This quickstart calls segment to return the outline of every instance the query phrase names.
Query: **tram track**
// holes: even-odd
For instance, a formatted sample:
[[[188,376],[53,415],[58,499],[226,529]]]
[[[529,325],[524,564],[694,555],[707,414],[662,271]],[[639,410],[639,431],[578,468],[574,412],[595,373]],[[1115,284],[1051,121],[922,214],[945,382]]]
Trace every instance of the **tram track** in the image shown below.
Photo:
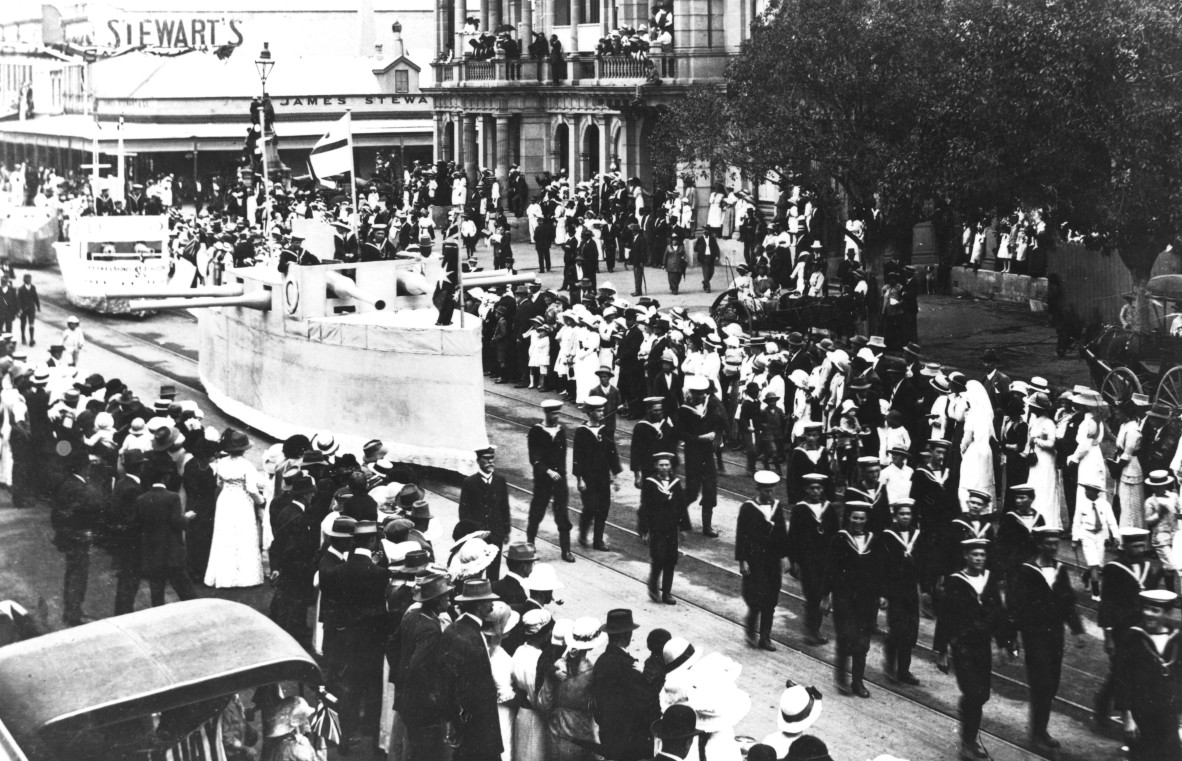
[[[120,328],[118,319],[101,320],[102,328],[130,342],[168,355],[186,366],[197,367],[196,358]],[[944,707],[922,699],[897,685],[869,676],[866,681],[876,687],[935,713],[956,719],[955,707]],[[683,551],[683,559],[706,575],[720,575],[729,580],[728,586],[737,587],[738,573],[734,568]],[[165,367],[147,364],[150,369],[194,393],[205,394],[196,373],[190,376]],[[774,641],[816,662],[832,666],[834,661],[784,637],[783,626]],[[581,562],[589,562],[641,584],[646,580],[575,547]],[[71,313],[68,305],[42,297],[51,308],[42,314],[42,320],[56,327],[64,325],[65,315]],[[1090,715],[1091,707],[1076,700],[1061,695],[1056,697],[1056,704],[1078,718]],[[714,610],[679,596],[679,600],[695,609],[742,627],[739,617]],[[516,429],[527,430],[534,423],[487,411],[485,417]],[[1091,672],[1064,662],[1064,671],[1098,687],[1099,677]],[[146,364],[143,358],[119,347],[112,347],[92,338],[91,342],[137,364]],[[526,500],[532,497],[532,490],[516,481],[524,481],[503,468],[511,489]],[[516,404],[535,406],[538,401],[484,389],[491,396]],[[994,675],[1000,682],[1012,688],[1026,690],[1027,686],[1023,680],[995,670]],[[458,500],[458,486],[446,484],[428,490],[452,501]],[[612,532],[636,539],[637,533],[617,520],[607,522]],[[804,598],[787,585],[781,592],[785,601],[799,605]],[[719,492],[742,502],[747,496],[720,483]],[[998,741],[1026,751],[1031,749],[994,733],[989,735]],[[275,439],[260,431],[241,426],[263,441],[274,443]],[[917,651],[927,654],[929,662],[933,652],[929,646],[917,645]],[[515,528],[524,532],[524,521],[516,515]],[[581,417],[567,413],[566,419],[581,422]],[[630,434],[631,428],[620,424],[621,431]],[[571,511],[578,515],[582,510],[572,504]],[[639,554],[638,550],[624,554],[631,556]],[[629,447],[621,445],[622,453]],[[728,465],[733,461],[723,458]]]

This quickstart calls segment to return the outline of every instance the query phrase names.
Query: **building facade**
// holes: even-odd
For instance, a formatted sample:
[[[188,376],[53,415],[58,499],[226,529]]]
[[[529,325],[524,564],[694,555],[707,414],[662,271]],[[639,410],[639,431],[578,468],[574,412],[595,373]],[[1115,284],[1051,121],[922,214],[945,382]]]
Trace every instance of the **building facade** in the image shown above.
[[[479,168],[489,168],[504,182],[511,164],[519,164],[527,175],[566,170],[572,185],[613,168],[649,186],[653,171],[648,150],[653,128],[663,108],[704,88],[722,86],[726,65],[749,34],[750,22],[762,8],[750,0],[671,0],[660,8],[673,16],[673,44],[662,50],[654,45],[647,58],[597,54],[597,43],[617,28],[647,26],[655,9],[645,0],[483,0],[477,9],[463,0],[438,0],[436,7],[434,85],[425,91],[434,99],[437,154],[443,159],[456,161],[470,176]],[[526,52],[516,65],[499,54],[489,61],[465,58],[474,18],[482,31],[512,26],[523,47],[527,47],[534,33],[557,38],[564,50],[562,61],[534,60]],[[694,181],[708,189],[711,181],[708,175]],[[554,65],[566,71],[555,84]]]
[[[124,9],[89,3],[63,7],[32,18],[0,10],[0,159],[8,165],[26,161],[65,172],[87,173],[96,156],[104,174],[119,175],[118,156],[124,156],[123,173],[130,179],[173,173],[204,179],[231,174],[241,162],[251,100],[264,92],[254,61],[266,43],[275,63],[266,85],[274,110],[280,157],[296,176],[307,173],[306,158],[312,146],[345,111],[351,112],[359,177],[369,176],[379,150],[400,162],[432,160],[434,136],[432,103],[422,88],[422,64],[432,58],[433,10],[424,0],[366,0],[333,6],[321,0],[150,3],[143,0],[123,0]]]

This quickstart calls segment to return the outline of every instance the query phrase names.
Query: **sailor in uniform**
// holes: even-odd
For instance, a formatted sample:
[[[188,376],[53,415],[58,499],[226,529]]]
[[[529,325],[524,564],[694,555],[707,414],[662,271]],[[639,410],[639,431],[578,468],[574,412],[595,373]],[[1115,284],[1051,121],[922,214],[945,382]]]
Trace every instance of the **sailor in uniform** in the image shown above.
[[[606,521],[611,504],[611,489],[614,478],[621,470],[617,448],[614,440],[606,434],[602,421],[602,412],[606,402],[602,397],[589,397],[584,405],[588,420],[576,429],[573,440],[572,473],[576,478],[583,505],[579,523],[579,544],[585,548],[588,543],[588,536],[594,527],[594,550],[604,551],[608,549],[603,537]]]
[[[675,456],[669,452],[658,452],[651,457],[656,471],[654,475],[646,477],[641,487],[637,530],[641,540],[648,544],[650,553],[649,596],[653,601],[671,605],[676,603],[671,593],[673,578],[679,555],[679,533],[690,528],[688,505],[682,481],[673,474]]]
[[[568,516],[569,497],[566,460],[567,450],[566,432],[558,419],[564,403],[554,399],[542,401],[541,405],[545,420],[534,425],[527,435],[528,455],[534,478],[534,494],[531,500],[527,528],[527,542],[533,545],[548,505],[552,502],[555,524],[558,530],[560,547],[563,561],[574,562],[570,544],[571,523]]]
[[[742,577],[742,596],[747,606],[746,631],[749,643],[769,651],[774,651],[770,636],[775,608],[778,603],[788,546],[787,523],[779,502],[771,496],[781,477],[772,471],[763,470],[755,472],[756,498],[746,501],[740,506],[736,531],[735,552]]]
[[[936,653],[937,668],[947,674],[950,660],[960,690],[961,758],[967,761],[982,761],[989,758],[978,737],[984,706],[991,694],[992,663],[991,638],[1012,653],[1012,637],[1008,619],[1002,603],[999,575],[986,569],[988,540],[970,539],[962,543],[965,559],[963,569],[947,579],[938,614],[933,648]]]
[[[1034,488],[1027,485],[1015,485],[1008,488],[1014,510],[1002,515],[997,530],[996,543],[997,567],[1007,582],[1012,579],[1019,567],[1036,553],[1037,547],[1034,536],[1034,530],[1046,524],[1044,519],[1033,507]]]
[[[1104,631],[1104,647],[1113,665],[1107,678],[1095,697],[1093,719],[1101,727],[1111,726],[1112,722],[1108,712],[1115,688],[1115,664],[1126,633],[1141,620],[1140,593],[1159,587],[1161,573],[1153,568],[1147,556],[1149,536],[1148,530],[1132,527],[1120,529],[1122,545],[1121,556],[1106,564],[1101,573],[1101,589],[1097,620]]]
[[[635,488],[640,489],[645,479],[656,474],[656,468],[652,457],[659,452],[674,453],[674,468],[678,464],[676,456],[677,438],[672,424],[664,413],[664,398],[659,396],[651,396],[644,399],[646,410],[645,419],[634,425],[631,441],[630,467],[633,473]]]
[[[824,577],[828,546],[840,527],[837,509],[824,496],[826,477],[822,474],[805,475],[805,499],[792,507],[788,523],[787,556],[790,562],[789,573],[800,581],[804,600],[804,626],[806,643],[813,645],[827,644],[828,640],[819,635],[822,621],[821,605],[824,595]]]
[[[930,555],[936,580],[936,589],[942,588],[942,579],[961,569],[963,565],[963,551],[961,543],[968,539],[986,539],[992,542],[996,539],[996,528],[995,523],[997,516],[991,509],[991,497],[987,492],[969,488],[966,500],[967,512],[953,519],[945,528],[943,534],[932,548],[936,551]]]
[[[866,530],[872,508],[867,502],[848,500],[845,504],[845,528],[837,532],[828,549],[822,595],[830,597],[837,648],[835,680],[840,693],[867,699],[871,695],[864,685],[864,676],[871,635],[874,629],[878,611],[880,573],[878,567],[879,557],[871,551],[874,534]]]
[[[1177,605],[1178,596],[1169,590],[1147,590],[1139,593],[1140,622],[1129,628],[1116,659],[1116,706],[1124,712],[1124,732],[1128,740],[1130,761],[1176,761],[1182,757],[1178,727],[1179,704],[1178,685],[1182,677],[1182,636],[1165,621],[1168,611]]]
[[[1040,750],[1054,750],[1061,744],[1048,734],[1048,726],[1052,703],[1059,687],[1064,649],[1064,625],[1070,628],[1076,639],[1077,647],[1084,646],[1083,631],[1068,570],[1057,558],[1061,535],[1059,529],[1043,526],[1033,531],[1038,550],[1035,557],[1018,567],[1007,588],[1007,603],[1011,618],[1021,636],[1021,643],[1024,650],[1030,695],[1030,740]]]
[[[875,549],[879,556],[879,567],[882,573],[882,595],[887,603],[887,633],[884,644],[884,668],[888,677],[897,682],[914,686],[920,682],[910,671],[913,650],[918,640],[920,610],[919,583],[926,560],[923,547],[920,543],[921,531],[913,523],[914,501],[908,498],[891,504],[894,519],[892,525],[877,536]]]

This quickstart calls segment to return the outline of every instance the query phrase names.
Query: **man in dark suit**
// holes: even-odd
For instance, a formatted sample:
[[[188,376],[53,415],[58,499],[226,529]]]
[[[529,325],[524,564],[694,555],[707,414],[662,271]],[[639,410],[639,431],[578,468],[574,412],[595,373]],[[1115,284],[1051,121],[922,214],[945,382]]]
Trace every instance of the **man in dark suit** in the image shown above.
[[[445,716],[454,724],[458,741],[453,761],[498,761],[504,748],[500,730],[497,700],[497,687],[492,675],[487,645],[481,631],[484,621],[498,597],[492,592],[490,582],[485,579],[467,579],[461,593],[454,599],[461,612],[455,623],[443,632],[440,648],[440,659]]]
[[[510,534],[510,512],[506,480],[495,472],[496,450],[492,446],[476,451],[476,455],[479,471],[463,481],[459,500],[458,513],[459,520],[469,520],[481,530],[490,531],[489,544],[500,549]],[[494,580],[499,577],[500,557],[499,553],[487,570],[489,578]]]
[[[326,645],[326,666],[330,687],[340,698],[342,738],[341,748],[348,752],[362,735],[377,738],[382,690],[382,661],[387,633],[385,598],[388,573],[374,561],[374,554],[381,545],[377,523],[370,521],[359,521],[354,530],[354,548],[344,563],[326,572],[320,580],[322,592],[332,611],[331,618],[325,621],[326,634],[331,626],[339,648],[334,646],[331,659]]]
[[[140,529],[137,523],[136,500],[146,491],[141,479],[142,466],[145,460],[144,452],[132,448],[123,454],[123,459],[125,475],[116,481],[113,488],[105,528],[108,544],[117,576],[114,615],[120,615],[132,612],[141,581],[141,544]]]
[[[449,593],[452,589],[445,574],[422,579],[415,589],[414,602],[418,604],[406,613],[395,635],[398,660],[394,670],[395,682],[394,708],[401,716],[407,728],[406,760],[411,761],[427,761],[443,757],[445,716],[440,674],[440,652],[444,628],[442,616],[450,604]]]
[[[659,368],[650,380],[648,392],[650,396],[662,398],[664,410],[676,410],[681,406],[683,377],[677,368],[678,358],[672,348],[664,350],[662,355],[659,359]]]
[[[542,217],[534,231],[534,243],[538,258],[538,272],[548,272],[552,269],[550,251],[555,237],[555,226],[552,218]]]
[[[20,310],[20,305],[17,292],[7,277],[0,277],[0,332],[11,333],[13,323]]]
[[[341,510],[341,514],[352,518],[358,521],[377,521],[377,502],[368,494],[367,482],[365,474],[359,470],[349,475],[348,486],[351,495],[345,502]]]
[[[577,260],[581,271],[581,277],[589,282],[588,288],[592,291],[597,290],[597,275],[599,270],[600,252],[600,242],[592,238],[590,230],[584,229],[578,248]]]
[[[589,396],[597,396],[602,398],[606,401],[603,411],[603,422],[605,430],[614,439],[617,427],[617,420],[621,406],[621,391],[611,383],[615,371],[611,366],[603,365],[595,373],[600,384],[589,392]]]
[[[274,518],[274,539],[269,550],[270,564],[275,591],[271,602],[270,613],[273,620],[304,646],[310,645],[311,634],[307,625],[307,612],[314,599],[314,576],[316,572],[315,557],[319,542],[319,526],[308,518],[307,507],[316,485],[311,477],[302,474],[292,479],[287,493],[289,497],[279,514]]]
[[[51,514],[51,524],[55,532],[53,543],[65,555],[65,567],[62,620],[68,626],[75,626],[91,619],[84,614],[82,607],[88,587],[90,554],[94,533],[103,511],[102,499],[99,493],[85,478],[89,468],[89,456],[83,451],[77,451],[66,459],[64,464],[68,473],[57,489]]]
[[[17,291],[18,310],[22,344],[26,342],[26,325],[28,330],[28,342],[29,346],[35,346],[35,315],[41,308],[38,292],[32,281],[32,275],[25,273],[23,277],[22,285]]]
[[[353,540],[353,535],[357,522],[353,519],[346,516],[336,517],[325,533],[328,543],[316,557],[316,572],[314,576],[314,586],[319,590],[323,588],[322,580],[334,569],[344,564],[347,559]],[[341,650],[340,641],[334,630],[330,629],[330,623],[337,619],[332,601],[324,595],[322,591],[318,591],[319,599],[318,620],[323,626],[323,638],[318,651],[323,652],[326,665],[338,657]]]
[[[627,649],[638,626],[633,621],[632,611],[627,609],[610,610],[601,631],[609,637],[606,648],[593,667],[590,692],[594,702],[594,716],[598,725],[602,755],[612,761],[637,761],[651,757],[652,745],[651,725],[660,712],[656,692],[649,688]]]
[[[145,472],[146,480],[151,486],[135,500],[136,521],[140,529],[142,575],[148,580],[152,607],[164,605],[166,583],[171,585],[180,600],[195,599],[196,594],[188,574],[184,532],[188,521],[195,517],[194,512],[183,512],[179,494],[167,488],[166,483],[171,474],[165,470],[153,468]]]
[[[638,310],[629,306],[625,311],[625,330],[619,346],[617,359],[620,370],[619,388],[623,404],[627,406],[629,419],[637,419],[643,415],[643,399],[647,394],[643,365],[639,358],[639,352],[644,340],[644,333],[637,322]]]
[[[524,388],[528,386],[530,378],[529,369],[529,347],[530,339],[527,335],[533,328],[533,319],[544,311],[537,294],[541,284],[535,282],[531,285],[535,287],[535,291],[531,296],[529,288],[523,285],[517,287],[515,292],[524,297],[518,303],[513,322],[514,356],[516,379],[515,388]]]
[[[649,237],[640,226],[634,223],[629,228],[632,235],[631,242],[625,262],[633,267],[634,277],[634,291],[631,296],[640,296],[646,285],[644,268],[648,264],[649,256]]]
[[[515,543],[510,545],[505,557],[507,569],[502,578],[492,584],[492,591],[503,601],[522,615],[528,608],[527,603],[529,596],[528,579],[537,560],[537,552],[533,543]]]

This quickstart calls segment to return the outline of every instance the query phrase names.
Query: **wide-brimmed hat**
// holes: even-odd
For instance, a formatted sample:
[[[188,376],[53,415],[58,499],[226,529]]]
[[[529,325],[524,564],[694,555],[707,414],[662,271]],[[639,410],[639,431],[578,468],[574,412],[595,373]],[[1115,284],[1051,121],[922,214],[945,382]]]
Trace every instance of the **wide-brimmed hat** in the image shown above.
[[[351,517],[345,516],[340,516],[335,518],[330,527],[324,531],[326,536],[340,538],[353,537],[357,521]]]
[[[333,433],[329,431],[322,431],[314,435],[311,441],[311,448],[327,456],[331,456],[337,453],[339,449],[339,445]]]
[[[553,566],[546,564],[536,564],[533,569],[528,580],[528,586],[531,591],[546,592],[552,592],[564,588],[565,585],[559,580]]]
[[[439,574],[424,578],[416,587],[413,596],[415,602],[425,602],[451,592],[453,588],[446,575]]]
[[[488,616],[484,618],[482,625],[482,631],[491,634],[502,636],[511,631],[520,623],[520,614],[515,611],[507,604],[499,600],[493,602],[493,606]]]
[[[466,579],[463,584],[461,594],[455,597],[454,601],[458,602],[493,601],[501,599],[491,590],[491,582],[487,579]]]
[[[537,552],[533,544],[526,542],[518,542],[510,545],[505,556],[506,561],[512,561],[525,562],[536,561],[537,557]]]
[[[789,681],[780,698],[777,725],[781,732],[797,734],[802,733],[816,722],[823,708],[822,694],[814,687],[806,687]]]
[[[222,449],[226,452],[232,454],[241,454],[250,448],[251,444],[246,434],[240,431],[232,430],[228,434],[222,444]]]
[[[736,726],[751,710],[751,699],[747,692],[737,687],[735,683],[723,677],[712,676],[696,682],[690,694],[688,703],[694,708],[697,716],[697,730],[704,733],[712,733]]]
[[[451,560],[448,566],[448,571],[453,580],[465,579],[486,569],[497,556],[499,549],[479,538],[472,538],[465,542]]]

